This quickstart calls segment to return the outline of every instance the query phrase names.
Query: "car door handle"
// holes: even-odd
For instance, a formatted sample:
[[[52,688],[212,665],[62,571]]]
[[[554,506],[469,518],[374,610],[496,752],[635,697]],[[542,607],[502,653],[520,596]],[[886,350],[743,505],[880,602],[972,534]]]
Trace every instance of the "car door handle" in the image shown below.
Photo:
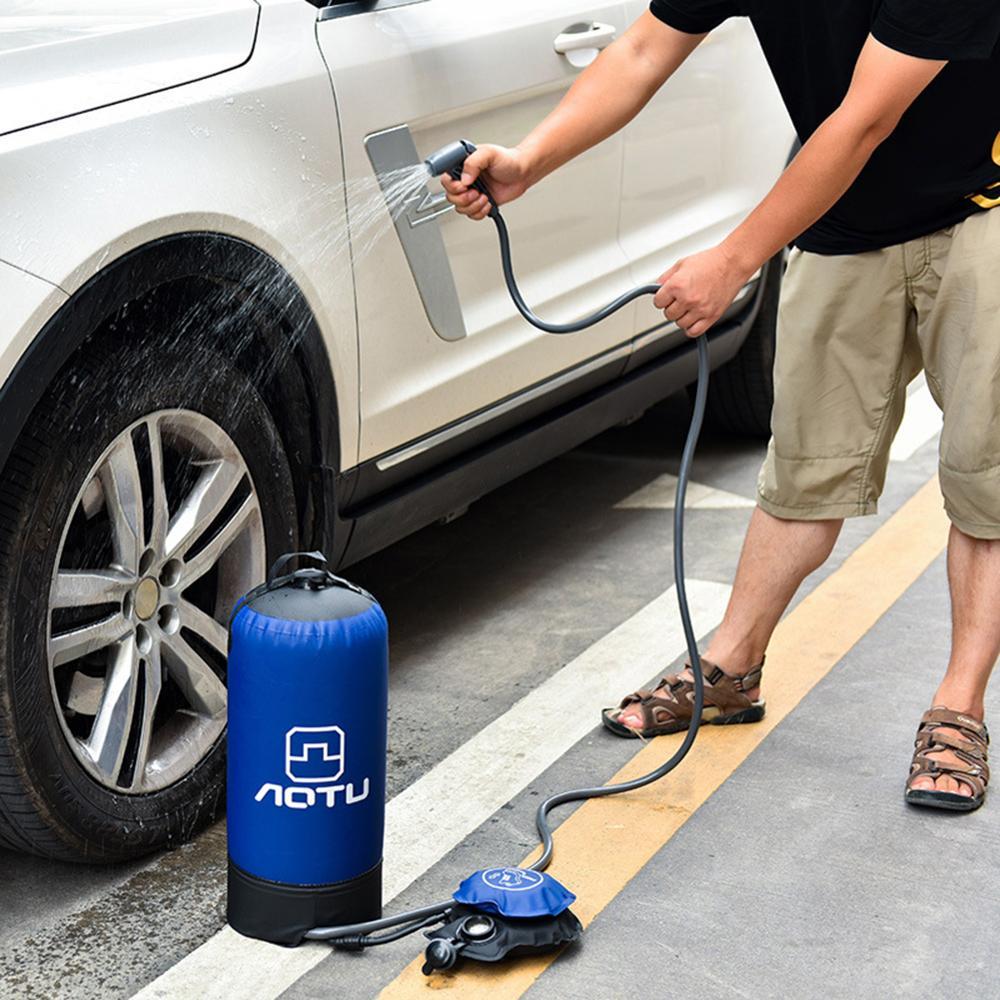
[[[588,65],[596,56],[586,57],[585,53],[592,52],[603,49],[613,42],[618,34],[615,25],[598,22],[581,22],[570,26],[555,38],[553,45],[556,52],[566,56],[574,66]]]

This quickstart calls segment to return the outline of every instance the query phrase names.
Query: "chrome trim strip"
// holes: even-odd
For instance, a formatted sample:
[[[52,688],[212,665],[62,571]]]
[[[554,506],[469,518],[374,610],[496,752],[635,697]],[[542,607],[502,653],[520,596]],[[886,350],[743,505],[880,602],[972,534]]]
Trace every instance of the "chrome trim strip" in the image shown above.
[[[429,451],[514,410],[617,360],[625,360],[633,351],[630,342],[563,373],[460,421],[413,444],[386,455],[376,461],[378,471],[386,471]]]
[[[427,2],[427,0],[347,0],[347,2],[332,3],[320,9],[318,16],[320,22],[360,14],[387,10],[392,8]]]
[[[458,437],[537,399],[613,362],[626,359],[638,348],[658,339],[677,333],[679,329],[675,323],[667,322],[661,326],[645,332],[633,340],[591,360],[455,423],[420,440],[376,460],[376,468],[382,472],[392,469]],[[737,305],[744,301],[756,287],[758,279],[754,278],[740,291],[733,304]]]

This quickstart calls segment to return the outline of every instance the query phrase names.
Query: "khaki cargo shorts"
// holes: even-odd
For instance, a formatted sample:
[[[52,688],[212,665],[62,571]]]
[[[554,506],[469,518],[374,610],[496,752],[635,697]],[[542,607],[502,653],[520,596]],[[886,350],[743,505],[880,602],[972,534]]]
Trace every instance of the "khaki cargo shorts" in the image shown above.
[[[907,385],[923,368],[931,394],[944,414],[939,456],[940,483],[949,517],[963,533],[983,539],[1000,539],[1000,209],[976,214],[954,227],[896,246],[852,256],[824,256],[793,250],[783,288],[778,327],[772,438],[759,481],[759,505],[778,518],[806,520],[841,518],[875,513],[885,479],[891,443],[903,417]]]

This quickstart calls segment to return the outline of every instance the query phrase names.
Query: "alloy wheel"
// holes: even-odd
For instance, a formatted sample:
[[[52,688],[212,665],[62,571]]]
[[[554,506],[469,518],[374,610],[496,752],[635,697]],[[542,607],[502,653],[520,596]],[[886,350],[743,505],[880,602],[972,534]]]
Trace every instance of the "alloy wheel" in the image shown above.
[[[123,794],[153,793],[181,779],[205,758],[224,732],[227,702],[225,680],[229,613],[236,600],[265,577],[265,538],[259,500],[245,461],[227,433],[206,416],[187,410],[163,410],[144,417],[118,435],[86,475],[64,528],[51,586],[47,636],[49,674],[55,706],[69,745],[87,772],[102,785]]]

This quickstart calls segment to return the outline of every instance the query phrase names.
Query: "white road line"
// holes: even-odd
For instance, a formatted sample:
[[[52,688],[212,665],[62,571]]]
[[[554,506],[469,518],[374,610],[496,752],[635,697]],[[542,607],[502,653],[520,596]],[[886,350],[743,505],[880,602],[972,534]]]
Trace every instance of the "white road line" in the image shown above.
[[[664,473],[615,505],[615,509],[674,509],[677,477]],[[688,508],[709,509],[725,509],[752,508],[756,506],[755,500],[698,483],[691,482],[688,487],[687,504]]]
[[[391,801],[389,808],[387,857],[404,862],[392,864],[386,878],[386,895],[390,898],[408,887],[423,872],[429,868],[594,728],[600,708],[617,703],[626,691],[650,679],[683,651],[684,641],[677,613],[675,592],[673,587],[581,654]],[[720,622],[730,595],[729,585],[690,580],[688,589],[698,629],[704,633]]]
[[[915,383],[912,391],[908,394],[904,418],[892,446],[890,453],[890,460],[900,462],[909,460],[916,451],[940,432],[942,425],[942,417],[941,412],[934,401],[926,384],[922,377],[920,383]]]
[[[599,708],[615,703],[625,692],[649,680],[685,650],[672,587],[577,657],[388,803],[384,897],[388,903],[593,729]],[[328,946],[316,944],[290,950],[243,938],[227,927],[139,992],[135,1000],[273,1000],[331,952]],[[724,584],[692,580],[687,583],[693,618],[699,634],[707,633],[721,621],[731,589]]]

